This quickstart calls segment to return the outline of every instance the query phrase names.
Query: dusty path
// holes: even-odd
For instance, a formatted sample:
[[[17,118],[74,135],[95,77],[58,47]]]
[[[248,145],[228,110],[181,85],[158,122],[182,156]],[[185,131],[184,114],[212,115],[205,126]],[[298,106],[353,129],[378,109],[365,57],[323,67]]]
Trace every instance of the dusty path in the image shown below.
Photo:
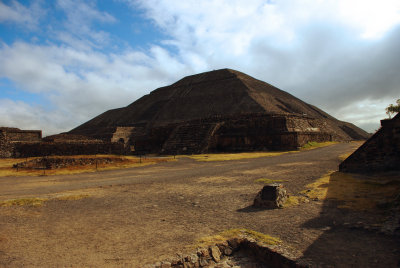
[[[399,244],[394,238],[376,233],[350,229],[337,224],[332,217],[337,217],[337,209],[329,218],[330,210],[319,200],[279,210],[254,210],[249,207],[256,193],[264,185],[254,180],[262,178],[283,180],[289,192],[294,194],[304,189],[304,186],[330,171],[336,170],[339,162],[338,155],[354,150],[354,144],[350,143],[272,157],[220,162],[196,162],[187,158],[145,167],[66,176],[0,178],[0,200],[28,197],[51,198],[41,206],[37,207],[22,206],[0,207],[0,267],[16,267],[25,266],[42,267],[71,266],[75,267],[90,266],[126,266],[139,267],[144,263],[150,263],[173,256],[178,252],[188,252],[194,248],[197,239],[232,228],[247,228],[278,237],[293,248],[293,252],[315,264],[324,266],[383,267],[395,267],[399,253]],[[61,200],[53,197],[64,194],[79,196],[83,194],[88,197],[75,200]]]

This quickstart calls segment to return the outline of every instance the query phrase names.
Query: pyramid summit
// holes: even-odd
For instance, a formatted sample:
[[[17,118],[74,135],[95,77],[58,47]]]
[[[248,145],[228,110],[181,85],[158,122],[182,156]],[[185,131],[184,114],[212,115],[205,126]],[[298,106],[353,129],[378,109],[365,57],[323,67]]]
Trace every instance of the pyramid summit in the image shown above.
[[[288,93],[269,84],[237,71],[229,69],[222,69],[185,77],[169,86],[159,88],[144,96],[126,107],[110,110],[100,115],[70,131],[70,134],[84,135],[109,141],[118,141],[130,146],[134,146],[136,151],[164,153],[198,153],[210,151],[231,151],[281,149],[294,148],[310,141],[342,140],[364,139],[368,137],[368,133],[349,123],[343,122],[338,120],[314,106],[306,103]]]

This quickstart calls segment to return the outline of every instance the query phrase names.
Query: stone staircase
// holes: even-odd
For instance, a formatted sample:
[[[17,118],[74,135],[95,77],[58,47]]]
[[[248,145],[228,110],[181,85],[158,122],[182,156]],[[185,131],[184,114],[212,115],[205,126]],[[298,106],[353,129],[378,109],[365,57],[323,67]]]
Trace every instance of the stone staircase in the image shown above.
[[[209,143],[210,137],[214,134],[216,130],[220,125],[216,123],[188,123],[186,124],[178,125],[173,131],[165,143],[164,143],[162,152],[165,154],[187,154],[202,153],[207,151]]]

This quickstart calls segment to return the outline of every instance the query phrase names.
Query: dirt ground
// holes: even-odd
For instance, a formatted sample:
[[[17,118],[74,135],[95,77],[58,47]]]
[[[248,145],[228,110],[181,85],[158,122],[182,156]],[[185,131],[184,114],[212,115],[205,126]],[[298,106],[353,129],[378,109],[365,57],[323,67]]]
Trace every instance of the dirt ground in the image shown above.
[[[174,257],[179,253],[193,252],[200,238],[213,235],[231,228],[246,228],[280,238],[293,252],[294,256],[317,267],[396,267],[400,258],[400,245],[398,237],[381,233],[375,230],[361,227],[380,225],[387,215],[385,210],[354,210],[341,206],[336,201],[314,198],[298,205],[276,210],[258,210],[251,207],[253,199],[263,185],[260,179],[281,180],[290,194],[297,195],[309,185],[330,172],[337,170],[340,161],[339,156],[354,150],[360,143],[343,143],[321,148],[271,157],[228,161],[198,162],[189,158],[180,158],[176,161],[141,167],[71,175],[27,177],[0,177],[0,201],[13,199],[30,200],[35,197],[42,201],[35,205],[20,205],[0,206],[0,267],[114,267],[118,266],[135,267]]]

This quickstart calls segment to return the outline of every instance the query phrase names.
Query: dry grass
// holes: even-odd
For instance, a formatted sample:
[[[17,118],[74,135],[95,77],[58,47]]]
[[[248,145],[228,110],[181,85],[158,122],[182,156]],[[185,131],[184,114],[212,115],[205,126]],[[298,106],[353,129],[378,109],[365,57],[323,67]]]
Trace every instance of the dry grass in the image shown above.
[[[311,199],[317,199],[321,200],[328,199],[334,199],[342,202],[342,204],[337,207],[344,208],[355,210],[366,210],[375,209],[379,203],[393,201],[400,192],[400,179],[398,175],[384,176],[351,175],[351,174],[336,172],[332,172],[327,174],[313,183],[306,185],[307,189],[300,193]]]
[[[300,151],[281,151],[277,152],[255,152],[233,153],[227,153],[205,154],[200,154],[188,156],[177,156],[180,157],[189,157],[197,161],[226,161],[235,160],[248,159],[264,157],[272,157],[277,156],[288,153],[295,153]],[[316,142],[310,142],[303,146],[300,150],[308,150],[333,145],[339,142],[324,142],[320,143]]]
[[[37,207],[42,206],[44,202],[48,200],[49,199],[41,198],[21,198],[19,199],[13,199],[2,201],[0,201],[0,207],[17,206],[24,206]]]
[[[226,161],[235,160],[248,159],[264,157],[271,157],[278,156],[283,154],[297,152],[295,151],[286,151],[284,152],[250,152],[242,153],[214,154],[203,154],[187,156],[182,156],[185,157],[189,157],[197,161]]]
[[[265,234],[251,230],[242,228],[243,229],[231,229],[224,231],[217,235],[212,236],[204,237],[198,240],[198,246],[207,246],[223,242],[230,239],[235,238],[250,238],[262,244],[269,245],[276,245],[281,243],[282,241],[278,238]]]
[[[349,157],[352,153],[352,152],[348,153],[347,153],[339,155],[339,157],[338,157],[340,161],[343,161]]]
[[[37,198],[38,197],[28,198],[24,198],[12,199],[1,201],[0,202],[0,207],[20,206],[37,207],[43,206],[45,203],[51,200],[68,201],[80,200],[86,198],[90,197],[89,196],[88,194],[59,194],[57,195],[52,196]]]
[[[103,155],[78,155],[76,156],[52,156],[52,158],[90,158],[103,157],[120,159],[123,161],[118,161],[113,163],[107,164],[98,164],[96,168],[96,164],[79,166],[79,165],[56,169],[49,170],[31,169],[18,169],[13,168],[13,165],[21,162],[33,160],[38,158],[38,157],[22,159],[0,159],[0,177],[11,176],[32,176],[55,175],[61,175],[76,174],[88,172],[93,172],[105,170],[120,169],[136,167],[150,165],[162,162],[168,161],[172,161],[174,159],[164,158],[163,159],[157,158],[142,158],[134,156]]]
[[[67,195],[61,196],[54,198],[56,200],[69,201],[73,200],[71,201],[80,200],[86,198],[90,197],[89,196],[88,194],[79,194],[77,195]]]
[[[301,149],[302,150],[308,150],[317,148],[324,147],[339,143],[340,142],[308,142],[308,143],[302,146]]]
[[[278,180],[263,178],[259,178],[261,179],[257,179],[253,182],[260,183],[269,184],[273,183],[282,182],[285,180]]]
[[[306,186],[307,189],[299,193],[303,194],[309,198],[314,199],[321,200],[326,199],[331,175],[333,174],[333,172],[329,172],[314,182]]]
[[[285,202],[283,206],[285,208],[289,207],[296,206],[302,203],[308,203],[309,201],[309,199],[307,197],[303,196],[294,196],[290,195]]]

